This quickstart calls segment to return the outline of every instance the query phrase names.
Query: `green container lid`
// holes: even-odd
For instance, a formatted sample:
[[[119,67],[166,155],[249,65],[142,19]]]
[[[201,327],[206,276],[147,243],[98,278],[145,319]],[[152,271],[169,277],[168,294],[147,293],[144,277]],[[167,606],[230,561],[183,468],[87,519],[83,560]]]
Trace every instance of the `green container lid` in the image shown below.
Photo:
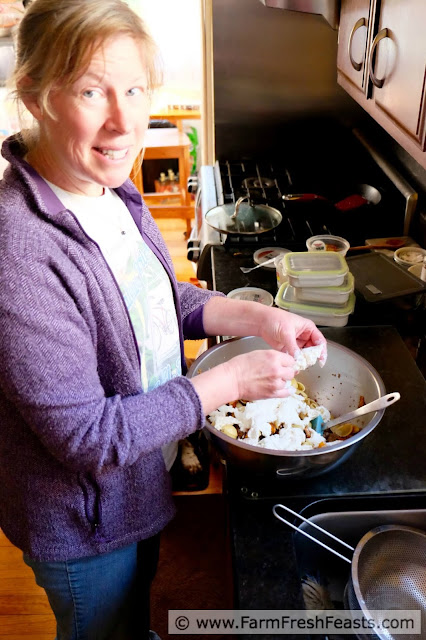
[[[295,294],[295,288],[288,283],[284,283],[279,289],[275,299],[275,303],[278,307],[310,319],[316,324],[327,326],[344,326],[347,324],[349,315],[354,311],[355,303],[355,293],[350,293],[347,303],[343,306],[324,305],[311,303],[306,303],[298,301]]]
[[[285,268],[290,284],[297,287],[316,287],[339,286],[343,284],[345,277],[348,272],[348,266],[344,257],[336,252],[292,252],[284,255],[283,260]]]
[[[294,293],[297,301],[305,303],[309,303],[333,305],[338,305],[340,307],[348,302],[350,294],[354,291],[354,277],[349,271],[344,279],[343,285],[338,286],[316,287],[294,287]]]

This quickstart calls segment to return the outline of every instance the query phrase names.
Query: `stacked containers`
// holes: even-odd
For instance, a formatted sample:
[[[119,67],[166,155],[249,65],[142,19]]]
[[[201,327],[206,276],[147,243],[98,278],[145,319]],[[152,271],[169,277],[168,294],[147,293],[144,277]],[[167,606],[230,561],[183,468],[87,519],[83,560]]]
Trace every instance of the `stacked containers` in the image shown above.
[[[288,281],[281,285],[275,299],[275,303],[279,307],[310,319],[318,325],[342,327],[347,324],[349,316],[353,311],[355,306],[354,279],[343,256],[335,252],[295,252],[286,254],[282,259]]]

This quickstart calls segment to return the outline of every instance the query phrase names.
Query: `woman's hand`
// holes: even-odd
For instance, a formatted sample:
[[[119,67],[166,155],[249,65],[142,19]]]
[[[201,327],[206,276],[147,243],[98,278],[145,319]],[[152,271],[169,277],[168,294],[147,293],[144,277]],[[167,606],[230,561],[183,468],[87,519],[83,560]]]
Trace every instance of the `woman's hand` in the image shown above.
[[[229,373],[235,380],[237,399],[253,400],[276,397],[286,397],[295,391],[289,383],[295,374],[295,363],[294,358],[285,353],[274,350],[257,350],[234,357],[226,363]]]
[[[326,339],[313,322],[298,315],[274,308],[266,308],[265,320],[260,326],[260,332],[258,335],[262,338],[275,349],[295,355],[297,350],[306,347],[315,346],[320,344],[324,344],[323,356],[326,356]]]
[[[272,348],[289,353],[292,357],[299,348],[324,344],[323,356],[326,356],[326,339],[313,322],[302,317],[277,308],[268,307],[259,303],[233,300],[227,298],[213,297],[204,306],[203,317],[204,328],[207,334],[214,335],[251,336],[261,336]]]
[[[201,400],[204,413],[207,414],[222,405],[239,399],[254,400],[277,397],[285,397],[295,392],[289,381],[294,377],[295,369],[295,362],[292,356],[276,350],[258,350],[236,356],[228,361],[196,376],[191,380]]]
[[[289,383],[296,373],[296,364],[293,357],[300,348],[324,344],[322,358],[326,356],[326,339],[312,321],[282,310],[270,307],[254,302],[237,301],[224,298],[214,297],[205,304],[203,316],[204,328],[207,334],[216,335],[259,336],[273,348],[269,350],[261,350],[239,355],[191,379],[201,400],[205,415],[220,406],[238,399],[253,400],[276,397],[286,397],[294,391]]]

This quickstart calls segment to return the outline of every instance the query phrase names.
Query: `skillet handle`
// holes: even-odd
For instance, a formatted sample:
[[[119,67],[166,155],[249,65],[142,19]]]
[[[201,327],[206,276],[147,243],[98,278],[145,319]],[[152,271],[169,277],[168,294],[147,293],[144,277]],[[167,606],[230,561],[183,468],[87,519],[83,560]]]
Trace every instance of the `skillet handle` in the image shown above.
[[[321,200],[325,201],[328,199],[323,196],[315,194],[307,193],[296,194],[298,193],[294,194],[285,194],[281,197],[285,201],[304,201]]]
[[[285,519],[277,513],[277,509],[281,508],[285,510],[321,532],[347,548],[353,552],[354,548],[321,527],[306,519],[301,515],[282,504],[275,504],[272,510],[275,517],[314,542],[350,564],[352,561],[348,558],[309,534],[305,531],[294,525],[292,523]]]

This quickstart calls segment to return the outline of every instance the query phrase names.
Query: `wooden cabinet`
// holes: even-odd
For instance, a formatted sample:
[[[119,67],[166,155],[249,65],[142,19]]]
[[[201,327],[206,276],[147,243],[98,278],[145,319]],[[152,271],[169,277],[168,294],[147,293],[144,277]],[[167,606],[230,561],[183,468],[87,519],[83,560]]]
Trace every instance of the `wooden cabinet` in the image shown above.
[[[377,35],[371,47],[376,46],[376,58],[372,74],[375,85],[373,89],[373,98],[376,106],[415,143],[425,152],[426,147],[425,130],[425,105],[426,51],[426,4],[424,0],[406,0],[399,2],[389,0],[382,4],[379,18]]]
[[[355,91],[358,91],[360,95],[359,100],[366,93],[366,89],[368,74],[366,61],[368,44],[371,32],[370,19],[370,0],[354,0],[348,2],[342,1],[341,9],[339,31],[339,40],[337,60],[337,66],[339,75],[348,83],[352,84]]]
[[[426,24],[426,0],[355,0],[342,0],[337,63],[339,84],[413,156],[426,169],[426,38],[424,33]]]

